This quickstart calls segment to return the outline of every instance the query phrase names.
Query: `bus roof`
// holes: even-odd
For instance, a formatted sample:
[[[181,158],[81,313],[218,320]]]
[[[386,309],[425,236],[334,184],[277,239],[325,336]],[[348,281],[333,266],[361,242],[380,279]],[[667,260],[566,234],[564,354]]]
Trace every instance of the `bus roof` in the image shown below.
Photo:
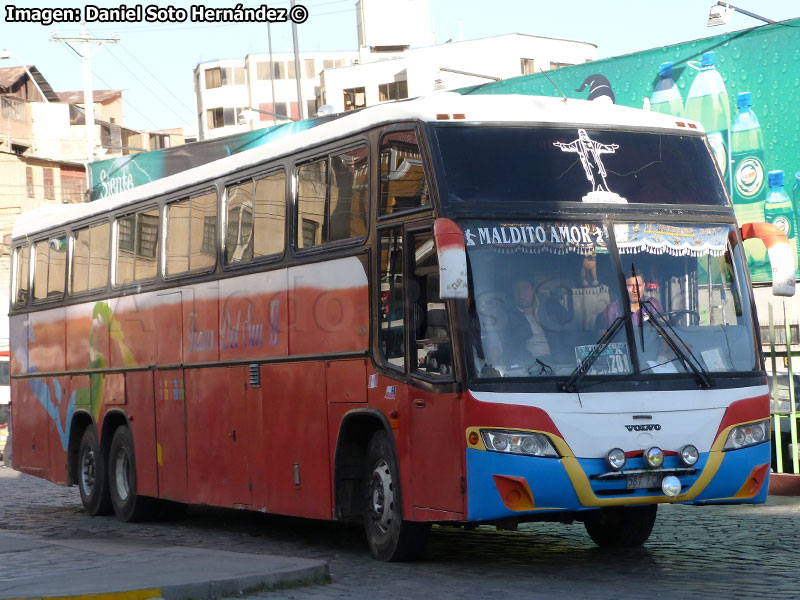
[[[571,124],[673,130],[677,133],[703,132],[698,123],[666,115],[601,102],[525,95],[463,95],[451,92],[439,92],[428,96],[372,106],[285,138],[172,175],[93,202],[62,205],[46,205],[19,215],[11,237],[18,239],[120,208],[148,198],[155,198],[206,181],[210,181],[242,168],[251,167],[275,158],[338,139],[383,124],[408,121],[471,123],[502,123]]]

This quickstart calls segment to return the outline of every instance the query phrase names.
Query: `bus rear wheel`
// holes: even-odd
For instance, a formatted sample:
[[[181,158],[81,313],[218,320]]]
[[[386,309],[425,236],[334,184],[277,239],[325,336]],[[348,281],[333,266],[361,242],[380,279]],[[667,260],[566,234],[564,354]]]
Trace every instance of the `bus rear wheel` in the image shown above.
[[[368,446],[364,477],[365,485],[365,494],[363,515],[368,544],[375,558],[385,561],[404,561],[417,559],[424,554],[430,528],[429,523],[416,523],[403,520],[399,472],[394,446],[386,431],[378,431],[372,437]]]
[[[90,425],[84,432],[80,443],[78,455],[78,485],[82,503],[88,514],[92,516],[107,515],[112,514],[112,506],[108,486],[106,461],[98,440],[97,430],[94,425]]]
[[[136,466],[132,434],[128,426],[122,426],[116,430],[112,439],[109,455],[109,484],[111,500],[117,518],[125,522],[131,522],[143,520],[152,517],[155,506],[155,499],[137,495]]]
[[[587,531],[591,538],[598,546],[608,548],[624,548],[637,547],[646,542],[652,531],[656,518],[657,504],[640,506],[618,507],[605,508],[594,511],[587,516],[584,522]]]

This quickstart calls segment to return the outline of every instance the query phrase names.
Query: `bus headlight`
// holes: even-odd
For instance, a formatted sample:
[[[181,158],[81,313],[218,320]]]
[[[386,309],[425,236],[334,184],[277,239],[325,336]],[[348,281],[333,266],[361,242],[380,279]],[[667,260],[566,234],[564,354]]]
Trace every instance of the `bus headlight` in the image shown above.
[[[481,435],[487,450],[496,452],[545,457],[559,457],[558,453],[546,436],[538,433],[502,430],[481,430]]]
[[[732,429],[722,450],[729,450],[738,449],[759,444],[770,439],[770,424],[768,419],[763,421],[737,426]]]
[[[685,466],[689,467],[694,466],[697,462],[699,458],[699,452],[697,448],[692,444],[688,444],[680,449],[679,454],[679,459]]]

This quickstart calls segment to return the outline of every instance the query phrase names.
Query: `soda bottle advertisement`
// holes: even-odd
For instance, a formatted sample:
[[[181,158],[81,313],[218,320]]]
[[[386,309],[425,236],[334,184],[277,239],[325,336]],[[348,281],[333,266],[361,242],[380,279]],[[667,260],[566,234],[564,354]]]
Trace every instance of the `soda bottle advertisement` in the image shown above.
[[[768,222],[788,227],[797,253],[800,221],[800,18],[597,61],[554,69],[547,74],[552,84],[542,72],[463,89],[461,93],[502,94],[561,95],[559,89],[571,98],[620,104],[698,121],[703,125],[733,205],[739,225],[750,222]],[[757,284],[771,282],[771,273],[766,250],[761,240],[748,240],[745,244],[752,281]],[[783,184],[769,188],[768,172],[782,171]]]

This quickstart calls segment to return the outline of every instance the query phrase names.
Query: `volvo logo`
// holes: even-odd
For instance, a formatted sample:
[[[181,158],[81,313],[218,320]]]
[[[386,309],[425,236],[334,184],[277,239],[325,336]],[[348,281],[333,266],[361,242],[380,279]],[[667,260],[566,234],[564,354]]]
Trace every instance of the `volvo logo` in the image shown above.
[[[637,432],[646,431],[661,431],[661,424],[635,424],[633,425],[625,425],[626,429],[630,432],[637,431]]]

